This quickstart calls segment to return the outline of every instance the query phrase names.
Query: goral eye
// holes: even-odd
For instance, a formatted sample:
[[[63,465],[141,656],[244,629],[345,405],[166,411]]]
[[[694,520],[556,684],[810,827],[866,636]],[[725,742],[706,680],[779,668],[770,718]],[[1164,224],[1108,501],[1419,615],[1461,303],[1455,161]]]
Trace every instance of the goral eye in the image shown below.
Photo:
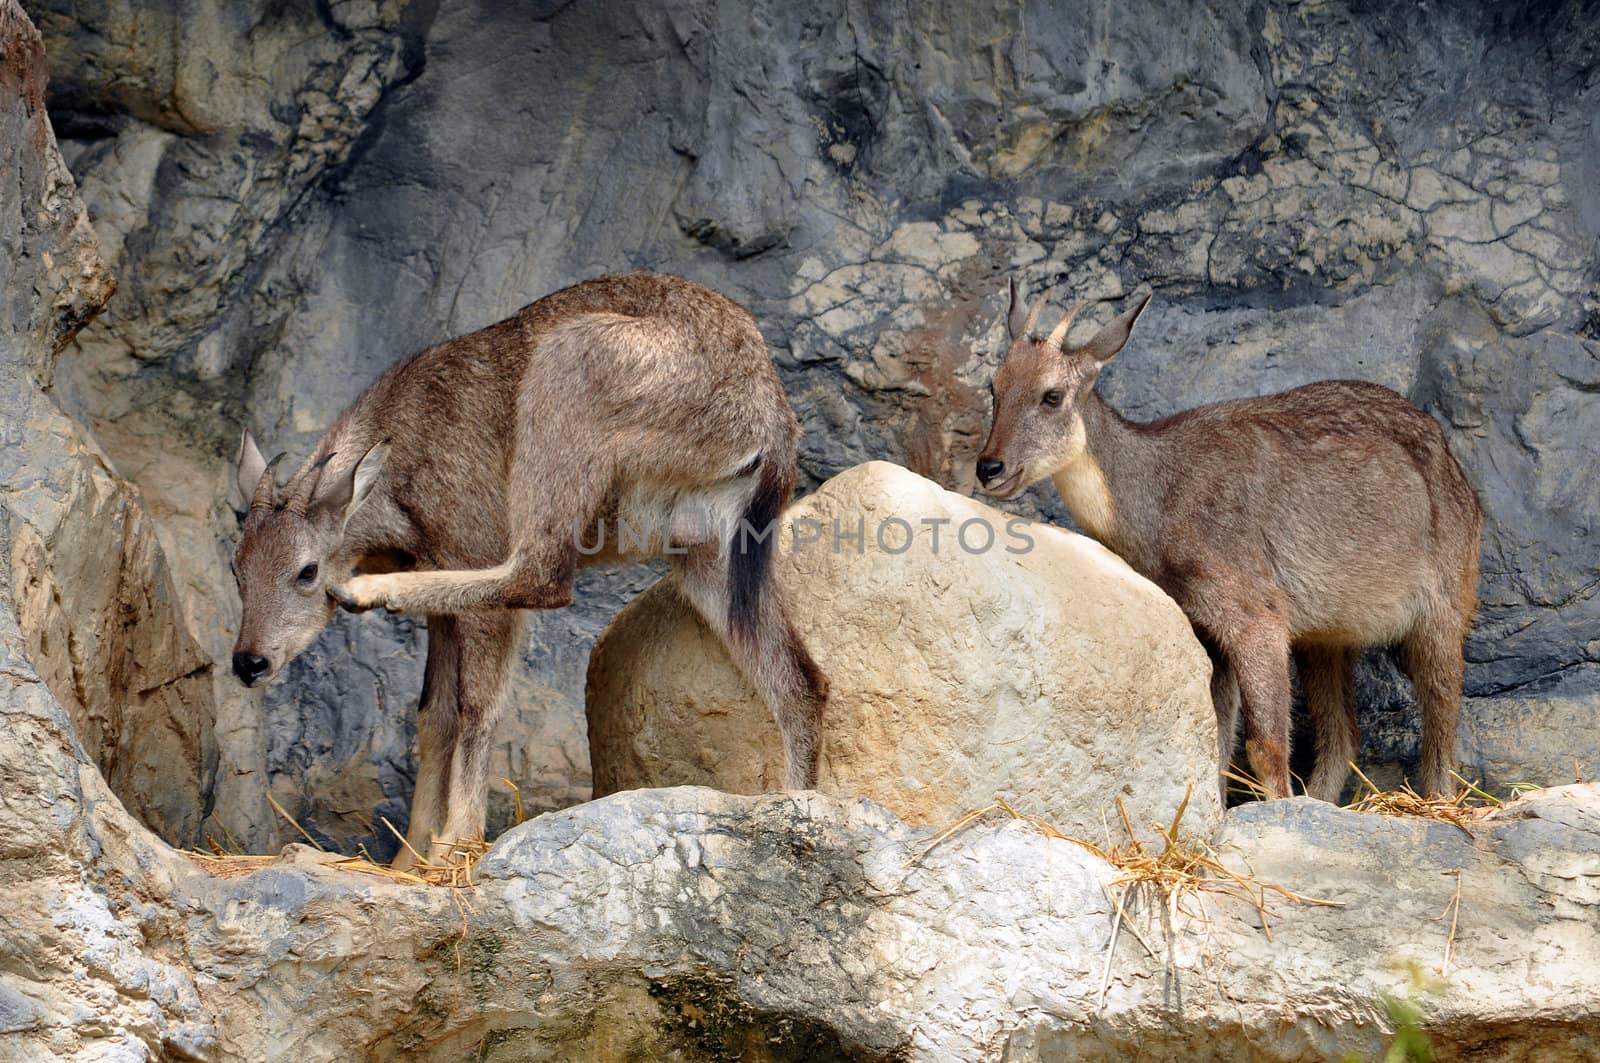
[[[317,564],[313,563],[305,566],[297,575],[297,581],[302,584],[309,584],[314,582],[317,578],[319,569]]]
[[[1063,393],[1059,390],[1049,390],[1044,393],[1041,400],[1041,404],[1046,407],[1055,408],[1059,407],[1063,400]]]

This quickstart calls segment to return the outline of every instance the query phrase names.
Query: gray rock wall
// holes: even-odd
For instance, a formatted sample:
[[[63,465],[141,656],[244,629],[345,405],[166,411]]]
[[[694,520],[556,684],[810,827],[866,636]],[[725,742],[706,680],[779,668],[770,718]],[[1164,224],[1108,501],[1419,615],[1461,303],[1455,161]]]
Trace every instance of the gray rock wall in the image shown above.
[[[1122,894],[1126,922],[1112,920],[1119,871],[1078,845],[993,816],[911,860],[930,840],[872,802],[814,794],[739,797],[700,788],[632,791],[541,817],[506,834],[480,863],[475,888],[457,892],[360,873],[302,845],[271,856],[223,862],[176,852],[132,816],[185,841],[230,822],[205,800],[241,794],[206,768],[240,733],[209,737],[213,671],[199,641],[226,637],[205,623],[225,614],[198,593],[207,548],[171,486],[210,467],[201,449],[137,467],[150,492],[122,479],[61,404],[60,349],[111,297],[112,284],[44,114],[43,42],[13,0],[0,6],[0,476],[0,1058],[26,1060],[430,1059],[941,1060],[1121,1059],[1140,1053],[1206,1060],[1378,1057],[1394,1040],[1397,998],[1408,1001],[1438,1056],[1500,1062],[1594,1058],[1600,1042],[1600,784],[1547,789],[1462,827],[1360,814],[1300,798],[1231,809],[1213,842],[1227,865],[1338,907],[1189,894],[1170,906],[1152,895]],[[336,781],[338,756],[377,764],[391,716],[332,711],[340,689],[383,691],[386,652],[364,642],[367,677],[336,651],[361,628],[342,627],[307,665],[330,706],[269,746],[332,744],[319,778],[280,772],[289,786]],[[164,407],[175,423],[200,406],[172,391]],[[108,431],[146,423],[133,413],[102,428],[121,443],[141,437]],[[245,777],[252,770],[223,758],[219,771]]]
[[[131,10],[97,0],[28,0],[51,56],[51,113],[122,292],[62,357],[55,391],[146,500],[193,640],[215,659],[227,650],[238,610],[225,564],[228,468],[239,426],[297,456],[377,370],[421,346],[491,322],[551,289],[602,270],[644,266],[691,275],[747,303],[762,323],[806,429],[802,471],[809,486],[864,458],[889,458],[964,491],[984,428],[1006,274],[1096,302],[1090,323],[1142,283],[1157,300],[1101,386],[1130,415],[1142,417],[1334,375],[1396,386],[1440,419],[1487,509],[1481,615],[1468,649],[1467,767],[1499,785],[1600,773],[1600,487],[1592,473],[1600,446],[1600,21],[1584,3],[1125,3],[1088,11],[1046,3],[754,3],[287,2],[262,12],[217,0],[164,0]],[[217,671],[201,695],[220,755],[205,828],[255,848],[281,840],[264,789],[333,841],[384,846],[368,824],[403,814],[422,635],[410,623],[346,617],[261,701]],[[585,579],[573,609],[533,618],[522,681],[501,732],[499,767],[537,808],[567,804],[588,792],[580,697],[588,645],[618,605],[652,578],[634,569]],[[1391,780],[1417,748],[1409,689],[1377,653],[1363,676],[1364,759]],[[1018,512],[1066,520],[1047,485],[1014,504]]]

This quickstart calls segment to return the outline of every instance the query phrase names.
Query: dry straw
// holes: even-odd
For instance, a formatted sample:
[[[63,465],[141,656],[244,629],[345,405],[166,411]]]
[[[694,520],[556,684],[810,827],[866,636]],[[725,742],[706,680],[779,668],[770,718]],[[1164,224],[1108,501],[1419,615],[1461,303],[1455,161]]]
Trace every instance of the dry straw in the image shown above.
[[[325,865],[351,872],[410,885],[449,887],[456,891],[456,903],[470,911],[470,907],[459,892],[474,886],[474,870],[490,847],[483,839],[452,843],[443,861],[433,862],[416,852],[387,818],[380,817],[380,822],[411,855],[415,864],[408,870],[402,871],[372,860],[363,845],[358,856],[330,858]],[[247,854],[226,850],[213,838],[207,837],[209,852],[186,850],[183,854],[208,873],[221,878],[239,877],[273,865],[280,856]],[[268,794],[266,801],[307,843],[321,852],[327,851],[293,816]],[[521,824],[526,819],[520,790],[510,779],[501,779],[512,793],[516,823]]]
[[[1390,816],[1421,818],[1452,824],[1470,836],[1469,825],[1502,806],[1503,801],[1452,772],[1460,787],[1456,794],[1450,797],[1420,795],[1407,783],[1394,790],[1382,790],[1352,762],[1350,766],[1361,784],[1353,801],[1346,807],[1353,811]]]

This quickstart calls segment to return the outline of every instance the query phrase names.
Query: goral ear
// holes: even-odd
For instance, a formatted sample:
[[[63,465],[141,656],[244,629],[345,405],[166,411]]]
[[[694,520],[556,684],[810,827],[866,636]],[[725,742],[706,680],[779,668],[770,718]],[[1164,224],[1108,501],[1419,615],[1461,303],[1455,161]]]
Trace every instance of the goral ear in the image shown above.
[[[245,429],[242,434],[235,481],[239,496],[236,501],[247,507],[255,492],[266,470],[267,463],[248,429]],[[241,506],[234,505],[236,512]]]
[[[1014,276],[1009,279],[1009,302],[1007,322],[1008,337],[1013,342],[1026,333],[1026,311],[1017,280]]]
[[[1032,331],[1041,311],[1048,301],[1050,293],[1046,293],[1037,300],[1031,309],[1025,308],[1025,299],[1017,280],[1014,275],[1009,281],[1009,305],[1007,321],[1008,340],[1013,343],[1028,336]]]
[[[342,527],[367,499],[381,477],[389,450],[388,439],[372,446],[361,459],[342,472],[334,475],[322,475],[310,508],[319,513],[330,515]]]
[[[1153,293],[1147,293],[1130,308],[1102,328],[1088,344],[1080,349],[1103,366],[1123,348],[1130,337],[1133,327],[1151,300]]]

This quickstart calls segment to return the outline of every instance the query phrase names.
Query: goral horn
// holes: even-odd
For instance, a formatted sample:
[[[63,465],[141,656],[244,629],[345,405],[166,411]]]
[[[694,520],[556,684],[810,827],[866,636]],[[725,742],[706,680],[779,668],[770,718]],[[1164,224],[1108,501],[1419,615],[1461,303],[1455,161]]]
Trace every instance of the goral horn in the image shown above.
[[[299,478],[298,485],[293,479],[290,484],[295,484],[295,489],[287,500],[287,506],[291,511],[304,512],[309,508],[320,487],[320,481],[332,459],[337,455],[331,451],[315,463],[308,474]]]
[[[1031,336],[1034,327],[1043,308],[1048,304],[1053,293],[1053,288],[1044,292],[1033,304],[1029,310],[1025,321],[1016,338],[1026,338]]]
[[[1068,331],[1074,320],[1086,304],[1080,301],[1076,303],[1068,309],[1061,320],[1052,331],[1046,341],[1047,345],[1063,349],[1064,342]]]
[[[277,466],[286,457],[286,453],[279,453],[267,464],[257,485],[250,504],[250,509],[263,508],[271,508],[275,503],[277,483]]]

